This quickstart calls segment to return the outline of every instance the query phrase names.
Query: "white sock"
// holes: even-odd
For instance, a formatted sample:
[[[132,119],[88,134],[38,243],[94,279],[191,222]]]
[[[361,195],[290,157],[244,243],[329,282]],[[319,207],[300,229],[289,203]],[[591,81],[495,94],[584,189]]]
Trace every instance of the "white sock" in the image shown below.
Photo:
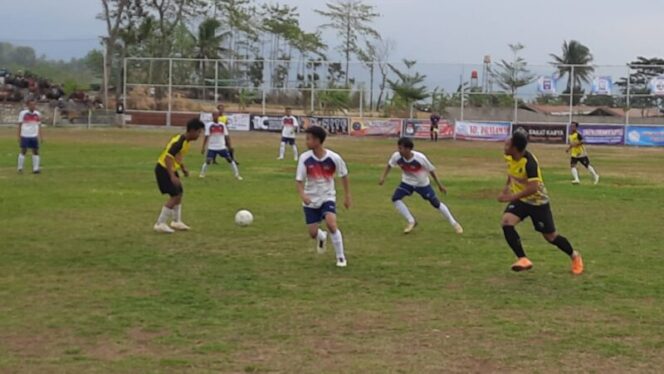
[[[18,170],[22,170],[24,166],[25,159],[25,155],[21,154],[19,154],[18,159],[18,164],[17,168]]]
[[[170,209],[165,206],[163,206],[160,214],[157,221],[158,224],[166,224],[170,216],[173,214],[173,210]]]
[[[200,175],[204,175],[203,176],[206,174],[208,167],[208,166],[207,162],[205,162],[202,167],[201,170]]]
[[[37,171],[40,170],[40,156],[38,155],[33,155],[32,158],[33,167],[33,171]]]
[[[236,177],[239,176],[239,170],[236,162],[235,161],[231,161],[231,164],[230,164],[234,174]]]
[[[174,220],[176,222],[182,222],[182,217],[181,219],[182,213],[182,206],[180,203],[173,208]]]
[[[298,160],[298,155],[299,157],[297,145],[294,144],[292,147],[294,155],[294,159],[297,160]]]
[[[408,208],[402,200],[398,200],[393,202],[393,204],[397,210],[410,224],[415,223],[415,220]]]
[[[597,173],[591,164],[590,166],[589,164],[588,169],[589,171],[594,178],[597,178],[598,174]]]
[[[324,231],[320,229],[318,229],[317,240],[322,241],[326,241],[327,239],[327,233]]]
[[[450,224],[454,226],[454,225],[458,224],[457,222],[448,208],[445,204],[441,202],[439,207],[439,211],[442,213],[443,217],[447,219]]]
[[[283,158],[285,153],[285,143],[281,141],[279,153],[279,158]]]
[[[340,230],[337,229],[337,231],[333,233],[331,233],[331,238],[336,254],[337,259],[342,258],[346,259],[345,258],[344,249],[343,238]]]
[[[579,180],[579,176],[578,171],[576,167],[572,167],[574,168],[571,168],[571,172],[575,181],[577,181]]]

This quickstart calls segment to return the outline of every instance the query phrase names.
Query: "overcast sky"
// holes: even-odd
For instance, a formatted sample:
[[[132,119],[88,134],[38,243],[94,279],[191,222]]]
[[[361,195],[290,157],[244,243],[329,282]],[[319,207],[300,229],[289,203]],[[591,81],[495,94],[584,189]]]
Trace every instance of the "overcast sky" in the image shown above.
[[[404,57],[432,62],[459,62],[480,63],[486,53],[498,58],[508,56],[507,43],[520,42],[527,46],[523,54],[530,64],[543,64],[549,61],[548,53],[559,52],[563,39],[577,39],[590,47],[597,64],[623,64],[639,55],[652,56],[664,56],[664,45],[661,41],[661,18],[664,13],[664,0],[560,0],[551,1],[529,0],[370,0],[382,15],[376,26],[383,36],[396,41],[395,60]],[[3,0],[1,7],[0,40],[32,46],[40,53],[52,58],[82,57],[89,49],[99,47],[98,36],[104,33],[104,24],[95,18],[101,9],[100,0]],[[281,0],[299,8],[304,29],[313,30],[323,21],[312,9],[322,8],[325,0]],[[326,33],[328,45],[336,45],[332,33]]]

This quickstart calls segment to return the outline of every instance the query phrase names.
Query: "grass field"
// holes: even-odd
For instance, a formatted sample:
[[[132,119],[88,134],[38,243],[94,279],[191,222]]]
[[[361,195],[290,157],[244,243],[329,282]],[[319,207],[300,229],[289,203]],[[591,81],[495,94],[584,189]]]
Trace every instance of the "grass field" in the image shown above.
[[[500,144],[457,143],[417,144],[435,163],[450,192],[445,200],[467,231],[460,238],[427,203],[416,197],[406,200],[421,224],[412,236],[402,236],[403,222],[388,200],[400,178],[395,172],[383,188],[376,184],[395,140],[331,138],[328,146],[344,156],[350,168],[355,207],[338,215],[345,236],[349,268],[336,269],[331,248],[326,255],[317,255],[307,235],[293,181],[295,163],[276,161],[278,135],[238,134],[234,138],[245,181],[234,181],[226,164],[212,167],[206,179],[185,179],[184,219],[194,230],[165,237],[151,231],[163,200],[154,183],[153,166],[170,133],[154,130],[49,130],[43,150],[43,175],[17,175],[15,129],[0,128],[0,372],[63,373],[139,372],[410,373],[472,372],[661,372],[664,367],[664,224],[664,150],[591,147],[591,156],[603,180],[593,187],[584,171],[581,186],[571,186],[563,146],[532,145],[531,149],[540,159],[558,227],[584,255],[587,273],[575,278],[569,272],[569,260],[532,231],[530,221],[519,228],[526,250],[536,265],[530,273],[514,274],[508,268],[514,259],[502,236],[499,221],[503,207],[495,199],[505,180]],[[254,225],[242,230],[232,223],[235,211],[249,208],[256,217]],[[199,169],[202,160],[197,143],[187,161],[191,170]]]

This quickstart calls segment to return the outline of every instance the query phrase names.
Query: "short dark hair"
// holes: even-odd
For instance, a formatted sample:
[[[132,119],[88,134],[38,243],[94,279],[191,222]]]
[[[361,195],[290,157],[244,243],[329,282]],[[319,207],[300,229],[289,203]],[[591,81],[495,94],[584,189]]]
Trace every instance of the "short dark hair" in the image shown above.
[[[327,135],[326,130],[319,126],[313,126],[308,128],[307,128],[305,132],[307,134],[309,134],[315,138],[317,138],[320,142],[322,144],[324,143]]]
[[[401,137],[398,141],[397,143],[398,145],[412,150],[414,148],[414,144],[413,142],[410,138],[406,137]]]
[[[511,138],[511,142],[512,146],[516,148],[519,152],[523,152],[526,148],[528,143],[528,138],[527,134],[523,131],[515,131]]]
[[[205,128],[205,126],[203,122],[198,118],[192,118],[187,124],[186,129],[187,127],[187,132],[192,131],[196,131]]]
[[[573,121],[572,120],[571,125],[577,127],[579,126],[579,123],[575,121]]]

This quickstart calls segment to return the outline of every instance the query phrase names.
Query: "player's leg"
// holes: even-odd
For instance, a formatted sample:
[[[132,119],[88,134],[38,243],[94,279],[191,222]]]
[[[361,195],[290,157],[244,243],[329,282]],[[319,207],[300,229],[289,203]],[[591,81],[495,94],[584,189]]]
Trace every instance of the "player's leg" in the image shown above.
[[[206,174],[210,164],[211,165],[216,157],[216,152],[208,149],[207,153],[206,158],[202,166],[201,171],[199,177],[203,179],[206,175]]]
[[[502,217],[501,223],[505,239],[508,244],[517,258],[517,261],[512,266],[512,271],[524,271],[532,268],[532,263],[527,257],[522,245],[520,236],[519,235],[515,228],[527,215],[525,204],[518,202],[512,202],[507,207]]]
[[[244,179],[240,176],[238,164],[235,161],[228,150],[225,150],[221,152],[221,156],[228,162],[233,172],[234,177],[239,180],[243,180]]]
[[[297,161],[299,156],[297,144],[296,145],[295,139],[289,139],[289,144],[292,148],[294,157],[294,160]]]
[[[286,142],[285,138],[282,137],[279,150],[279,155],[278,160],[282,160],[284,158],[285,152]]]
[[[433,141],[434,141],[434,134],[435,132],[433,128],[431,128],[430,133],[430,140]]]
[[[417,188],[415,189],[418,194],[424,199],[428,201],[434,208],[440,211],[442,215],[450,224],[455,230],[459,234],[463,234],[463,228],[456,220],[447,206],[442,202],[438,198],[430,184],[429,186]]]
[[[18,157],[17,170],[20,174],[23,170],[25,161],[25,156],[27,152],[27,147],[25,146],[24,139],[26,138],[21,138],[21,142],[20,149]]]
[[[583,261],[581,256],[578,252],[574,250],[572,245],[567,238],[559,234],[556,229],[551,209],[549,204],[536,207],[531,217],[536,231],[540,232],[544,238],[546,240],[553,245],[569,256],[572,261],[572,272],[577,275],[582,274],[583,272]]]
[[[39,142],[37,138],[33,138],[31,142],[30,146],[32,153],[32,161],[33,173],[38,175],[41,171],[40,165],[40,161]]]
[[[316,241],[316,251],[320,254],[324,253],[326,245],[327,237],[327,232],[320,229],[319,225],[323,218],[322,212],[322,208],[314,208],[304,207],[305,221],[307,225],[308,229],[309,236]]]
[[[578,184],[580,183],[578,171],[577,167],[578,159],[574,157],[572,157],[570,163],[571,173],[573,177],[572,183],[574,184]]]
[[[416,227],[417,223],[415,219],[406,205],[402,200],[406,197],[412,195],[414,188],[408,184],[402,183],[396,188],[393,194],[392,198],[392,202],[397,211],[406,219],[407,225],[404,230],[404,234],[409,234]]]
[[[437,142],[438,142],[439,131],[437,128],[434,132],[434,141]]]
[[[594,184],[598,184],[600,176],[599,175],[591,164],[589,159],[587,156],[583,158],[582,157],[581,161],[584,166],[590,173],[592,175]]]
[[[328,230],[330,234],[331,240],[335,250],[336,258],[337,262],[336,263],[338,267],[347,267],[347,262],[345,254],[344,249],[343,237],[341,231],[338,227],[336,213],[332,211],[335,211],[333,203],[332,206],[328,206],[324,208],[325,212],[325,217],[324,217]]]

